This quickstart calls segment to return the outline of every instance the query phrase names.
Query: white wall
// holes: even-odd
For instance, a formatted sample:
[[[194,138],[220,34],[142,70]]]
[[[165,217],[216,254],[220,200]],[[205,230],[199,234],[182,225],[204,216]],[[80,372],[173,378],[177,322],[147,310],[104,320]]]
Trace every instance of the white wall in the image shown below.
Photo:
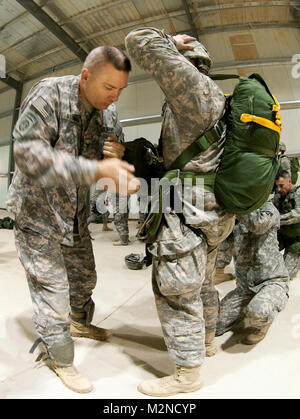
[[[120,120],[143,117],[147,116],[160,115],[163,102],[164,96],[158,85],[151,79],[146,81],[130,84],[122,93],[117,104],[117,107]],[[125,127],[124,128],[125,141],[130,141],[140,137],[144,137],[155,144],[157,145],[160,134],[161,123],[154,123],[152,124],[148,124]]]

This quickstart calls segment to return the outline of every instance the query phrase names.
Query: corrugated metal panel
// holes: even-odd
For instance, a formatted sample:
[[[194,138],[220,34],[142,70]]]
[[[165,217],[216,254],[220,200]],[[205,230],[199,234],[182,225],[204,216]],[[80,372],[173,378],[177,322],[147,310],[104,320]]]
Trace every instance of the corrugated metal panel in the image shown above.
[[[257,60],[264,57],[284,57],[296,48],[289,36],[278,41],[279,32],[274,32],[278,48],[266,43],[258,31],[254,33],[252,27],[272,25],[300,25],[300,0],[283,0],[188,0],[188,4],[195,24],[200,35],[200,39],[204,39],[212,46],[213,54],[218,62],[249,60]],[[88,51],[101,44],[124,46],[124,38],[131,29],[143,26],[153,26],[174,33],[183,33],[191,30],[191,25],[185,11],[181,0],[65,0],[35,0],[73,39]],[[74,59],[74,54],[65,49],[65,45],[14,0],[0,2],[0,53],[7,57],[7,71],[17,78],[23,75],[26,77],[38,72]],[[229,36],[239,36],[244,34],[253,36],[250,43]],[[268,39],[272,39],[271,31],[266,31]]]

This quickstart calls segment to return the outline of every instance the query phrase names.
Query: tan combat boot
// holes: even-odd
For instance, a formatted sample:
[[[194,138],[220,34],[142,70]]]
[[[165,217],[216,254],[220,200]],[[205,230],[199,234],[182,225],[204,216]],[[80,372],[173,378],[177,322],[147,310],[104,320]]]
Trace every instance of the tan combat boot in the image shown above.
[[[129,243],[129,241],[127,241],[115,240],[113,243],[114,246],[127,246]]]
[[[205,341],[206,357],[210,357],[215,355],[217,352],[217,348],[216,344],[214,340],[215,336],[215,332],[210,332],[205,334]]]
[[[236,277],[232,274],[230,273],[224,273],[224,269],[226,268],[216,268],[214,279],[214,284],[217,285],[223,282],[229,281],[234,279]]]
[[[242,343],[249,345],[257,344],[259,342],[264,339],[272,323],[268,324],[268,325],[261,329],[249,328],[249,332],[242,341]]]
[[[107,341],[112,335],[112,331],[92,325],[86,325],[79,320],[85,317],[85,313],[75,313],[71,312],[71,317],[70,332],[71,337],[82,337],[100,341]],[[78,317],[79,321],[75,321],[73,317]]]
[[[87,393],[93,391],[93,386],[88,379],[83,376],[78,372],[74,366],[62,367],[57,366],[53,361],[50,361],[50,367],[58,376],[66,387],[75,392],[82,393]]]
[[[185,367],[176,365],[174,374],[169,376],[164,377],[159,379],[155,379],[147,380],[139,384],[138,389],[141,393],[155,397],[164,397],[174,395],[178,393],[185,393],[192,392],[196,391],[201,388],[203,384],[202,380],[200,376],[200,370],[201,366],[193,367]]]
[[[102,230],[103,231],[112,231],[114,230],[106,225],[103,225]]]

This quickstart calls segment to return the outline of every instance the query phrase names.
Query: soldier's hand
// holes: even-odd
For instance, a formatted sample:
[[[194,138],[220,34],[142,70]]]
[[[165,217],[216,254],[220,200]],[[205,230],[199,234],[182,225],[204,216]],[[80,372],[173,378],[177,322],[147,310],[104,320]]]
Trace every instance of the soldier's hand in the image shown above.
[[[186,44],[189,42],[194,41],[197,39],[193,37],[185,34],[180,34],[173,36],[174,41],[175,40],[177,47],[178,50],[194,50],[194,46]]]
[[[136,192],[140,189],[140,183],[138,179],[134,176],[134,166],[125,161],[120,160],[116,158],[109,158],[99,161],[97,180],[101,180],[100,181],[101,186],[113,192],[128,195],[132,194]]]
[[[116,138],[114,134],[110,133],[106,141],[104,142],[103,151],[104,158],[115,158],[122,159],[124,155],[125,149],[124,145],[120,143],[118,143]]]

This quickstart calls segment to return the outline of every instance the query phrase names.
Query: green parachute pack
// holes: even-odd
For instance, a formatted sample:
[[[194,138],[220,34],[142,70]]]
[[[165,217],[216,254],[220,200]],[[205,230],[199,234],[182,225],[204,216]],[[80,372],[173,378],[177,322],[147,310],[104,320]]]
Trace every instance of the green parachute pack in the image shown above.
[[[271,93],[261,76],[253,73],[249,78],[239,76],[239,81],[234,90],[232,95],[228,97],[228,106],[223,120],[226,125],[226,141],[220,165],[216,173],[214,189],[217,201],[226,211],[237,214],[247,214],[259,208],[268,198],[272,190],[279,165],[278,156],[281,127],[281,117],[279,111],[280,107],[278,101]],[[218,75],[213,78],[218,80]]]

